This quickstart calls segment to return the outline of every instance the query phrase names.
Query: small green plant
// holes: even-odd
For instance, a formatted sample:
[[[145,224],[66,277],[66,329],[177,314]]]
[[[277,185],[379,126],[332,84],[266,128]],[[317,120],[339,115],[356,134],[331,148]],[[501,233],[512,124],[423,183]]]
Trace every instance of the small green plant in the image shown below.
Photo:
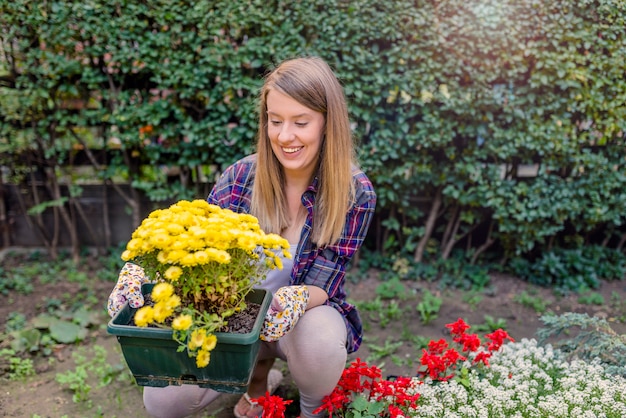
[[[390,280],[383,282],[377,286],[375,291],[377,296],[379,296],[383,299],[387,299],[404,298],[406,295],[406,287],[402,283],[398,277],[395,277]]]
[[[495,318],[489,315],[484,315],[485,322],[482,324],[478,324],[473,327],[478,332],[492,332],[498,329],[506,330],[506,320],[502,318],[495,319]]]
[[[380,359],[385,357],[390,356],[400,347],[404,344],[402,341],[394,341],[390,338],[387,338],[382,346],[375,344],[371,343],[367,343],[367,346],[370,351],[370,354],[367,361],[372,363],[376,362]]]
[[[4,366],[1,368],[9,368],[8,376],[10,380],[21,380],[27,377],[35,374],[34,364],[32,360],[27,358],[26,359],[19,357],[15,351],[11,349],[0,349],[0,366]]]
[[[483,295],[479,292],[478,291],[470,290],[470,291],[465,294],[464,293],[463,299],[462,297],[463,302],[467,303],[472,311],[475,311],[478,306],[483,299]]]
[[[385,328],[391,321],[395,321],[401,318],[403,311],[397,300],[391,300],[387,302],[383,301],[381,297],[377,296],[373,301],[367,301],[355,302],[355,305],[361,310],[368,313],[368,318],[372,321],[378,323],[380,327]]]
[[[365,395],[359,394],[355,395],[354,399],[351,404],[351,412],[354,414],[351,416],[362,418],[376,418],[382,416],[385,411],[386,407],[385,403],[381,401],[370,401]]]
[[[599,306],[604,304],[605,302],[604,297],[600,294],[596,292],[589,292],[584,294],[583,294],[578,297],[578,302],[582,304],[589,305],[597,305]]]
[[[401,340],[408,343],[412,344],[413,348],[416,352],[420,352],[422,348],[427,348],[428,343],[430,339],[422,335],[416,334],[405,326],[403,329],[401,336]]]
[[[417,311],[419,312],[421,321],[424,325],[428,324],[432,321],[437,318],[439,312],[442,304],[442,299],[439,297],[432,294],[429,290],[425,290],[422,301],[417,305]]]
[[[19,330],[25,328],[27,321],[25,315],[19,312],[10,312],[7,319],[5,326],[5,331],[8,333]]]
[[[389,323],[393,321],[396,321],[401,318],[403,311],[399,304],[396,300],[391,300],[386,306],[383,310],[379,312],[379,321],[381,328],[386,328]]]
[[[75,369],[62,373],[57,373],[56,377],[56,381],[63,385],[66,385],[73,393],[73,401],[76,403],[83,403],[90,407],[92,406],[92,402],[89,396],[92,388],[89,382],[97,382],[99,387],[104,387],[110,384],[116,377],[123,376],[126,372],[125,368],[120,365],[116,367],[108,363],[106,348],[95,344],[89,351],[83,347],[72,353],[72,356],[76,365]]]
[[[545,313],[550,302],[538,295],[536,291],[524,291],[514,297],[513,300],[518,303],[524,306],[532,309],[539,314]]]
[[[23,274],[19,271],[6,272],[2,269],[0,269],[0,293],[6,296],[12,291],[15,291],[21,294],[28,294],[32,293],[33,289],[32,279],[30,276]]]

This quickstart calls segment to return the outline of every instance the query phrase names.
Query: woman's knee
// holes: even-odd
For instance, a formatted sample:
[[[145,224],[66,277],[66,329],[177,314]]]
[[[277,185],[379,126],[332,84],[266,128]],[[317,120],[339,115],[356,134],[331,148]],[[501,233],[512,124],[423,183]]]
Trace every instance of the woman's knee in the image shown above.
[[[209,389],[201,388],[195,385],[181,385],[179,386],[171,385],[169,386],[160,388],[154,387],[145,387],[143,394],[144,405],[148,414],[153,417],[174,418],[180,418],[188,416],[203,409],[218,397],[219,393]]]
[[[347,355],[346,344],[347,332],[342,316],[334,309],[327,306],[320,306],[312,309],[305,314],[292,332],[286,336],[285,341],[280,344],[287,358],[291,374],[299,388],[303,389],[302,385],[314,387],[316,393],[329,392],[335,386],[345,366]],[[312,384],[313,380],[320,384]]]
[[[289,348],[294,356],[303,357],[320,357],[324,358],[342,356],[346,351],[346,347],[347,331],[345,323],[342,317],[333,307],[323,305],[312,309],[306,312],[295,327],[289,339]]]

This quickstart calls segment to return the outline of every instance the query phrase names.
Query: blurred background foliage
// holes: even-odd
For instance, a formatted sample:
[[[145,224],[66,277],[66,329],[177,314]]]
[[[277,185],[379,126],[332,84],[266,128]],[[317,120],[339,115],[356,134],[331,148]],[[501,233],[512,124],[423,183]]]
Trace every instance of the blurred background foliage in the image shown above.
[[[139,196],[147,196],[155,207],[179,199],[204,198],[221,169],[255,149],[257,92],[265,73],[284,58],[317,54],[331,63],[345,87],[362,167],[374,183],[379,199],[377,216],[365,248],[368,265],[422,274],[424,264],[453,266],[495,263],[530,278],[539,271],[558,270],[566,278],[581,254],[590,254],[591,269],[616,258],[617,275],[623,277],[626,207],[626,3],[622,0],[393,0],[321,0],[175,1],[97,0],[63,1],[0,0],[0,164],[3,169],[1,187],[19,187],[20,209],[5,205],[0,221],[10,241],[10,216],[24,215],[36,220],[47,212],[61,220],[52,232],[42,227],[41,234],[47,245],[54,245],[54,234],[69,233],[76,253],[81,241],[75,225],[80,214],[82,186],[88,182],[107,185],[123,196],[136,226],[146,212]]]

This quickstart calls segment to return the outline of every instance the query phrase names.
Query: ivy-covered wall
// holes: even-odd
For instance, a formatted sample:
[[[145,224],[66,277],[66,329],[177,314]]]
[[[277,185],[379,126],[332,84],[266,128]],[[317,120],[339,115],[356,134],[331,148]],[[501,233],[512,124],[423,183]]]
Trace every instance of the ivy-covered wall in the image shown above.
[[[334,68],[345,86],[363,168],[374,182],[379,198],[378,214],[369,245],[382,253],[410,255],[416,262],[448,258],[459,249],[471,263],[492,252],[506,259],[513,256],[535,257],[548,250],[596,244],[622,250],[626,239],[626,64],[626,6],[623,0],[355,0],[142,1],[130,0],[44,1],[0,0],[0,146],[3,184],[16,184],[23,190],[21,205],[2,205],[0,224],[10,235],[10,217],[24,215],[26,208],[35,223],[48,210],[58,215],[58,229],[73,235],[80,205],[81,183],[89,180],[111,185],[125,199],[137,224],[145,212],[139,196],[146,194],[156,205],[182,198],[201,198],[219,170],[253,150],[256,130],[256,93],[267,70],[284,58],[312,54],[323,56]],[[126,183],[132,184],[131,192],[114,186]],[[54,232],[42,233],[42,239],[52,240]]]

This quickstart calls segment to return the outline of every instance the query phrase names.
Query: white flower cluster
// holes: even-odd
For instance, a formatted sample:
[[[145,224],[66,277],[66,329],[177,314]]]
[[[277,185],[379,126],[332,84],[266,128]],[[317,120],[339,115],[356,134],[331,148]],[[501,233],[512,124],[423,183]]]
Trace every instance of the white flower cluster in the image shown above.
[[[470,366],[469,383],[464,385],[455,380],[447,382],[428,382],[414,385],[415,391],[421,394],[418,408],[410,413],[412,417],[480,418],[495,417],[544,417],[557,418],[626,417],[626,380],[623,376],[608,376],[599,362],[566,361],[561,353],[549,346],[538,346],[535,340],[524,339],[519,342],[506,344],[488,360],[491,366],[478,371]]]

